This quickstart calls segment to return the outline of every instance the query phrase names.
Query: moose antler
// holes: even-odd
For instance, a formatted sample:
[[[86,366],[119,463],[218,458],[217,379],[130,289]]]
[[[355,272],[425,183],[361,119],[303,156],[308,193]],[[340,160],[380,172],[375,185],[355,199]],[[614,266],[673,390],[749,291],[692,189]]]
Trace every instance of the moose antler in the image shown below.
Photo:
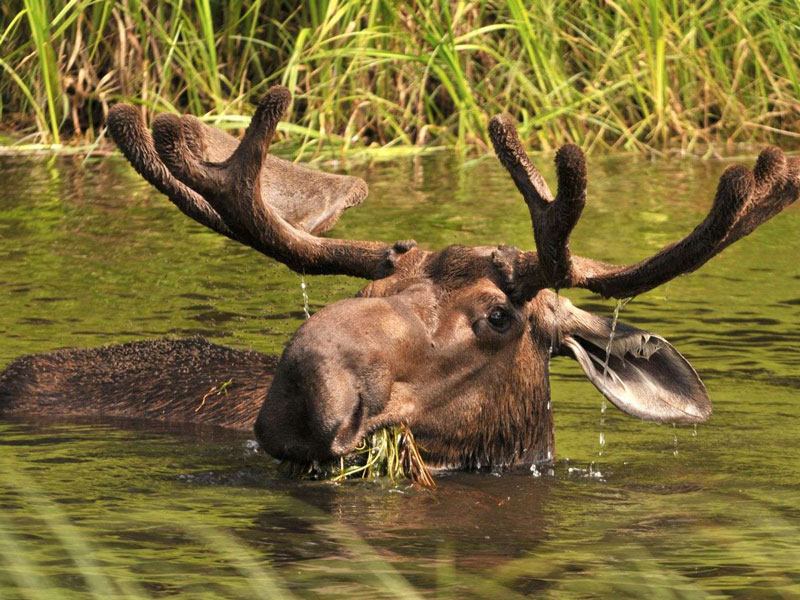
[[[800,158],[788,158],[777,147],[769,147],[760,153],[753,172],[740,165],[729,166],[722,176],[709,214],[690,234],[647,259],[628,266],[618,266],[570,255],[569,235],[577,222],[585,202],[586,178],[585,158],[581,150],[572,144],[562,147],[556,155],[556,167],[559,185],[558,194],[554,200],[544,180],[530,161],[521,144],[511,118],[499,115],[490,122],[490,134],[499,159],[509,172],[529,207],[538,254],[526,253],[526,264],[539,266],[518,269],[526,278],[526,296],[530,296],[543,287],[580,287],[589,289],[605,297],[624,298],[644,293],[684,273],[694,271],[729,245],[748,234],[797,199],[800,194]]]
[[[201,196],[175,179],[161,161],[155,149],[151,135],[146,128],[139,112],[135,107],[125,104],[117,104],[110,109],[107,120],[107,125],[110,133],[125,156],[139,174],[166,196],[185,214],[194,220],[227,237],[236,239],[219,216]]]
[[[192,117],[163,114],[154,118],[152,138],[148,133],[137,110],[129,105],[115,105],[108,116],[109,131],[135,169],[191,218],[212,229],[278,260],[298,272],[310,274],[343,274],[372,279],[386,276],[392,269],[395,257],[415,246],[412,240],[390,245],[377,242],[320,238],[312,233],[329,229],[343,210],[361,201],[367,194],[366,184],[360,179],[320,173],[290,164],[269,155],[268,150],[278,123],[292,99],[287,89],[276,86],[269,90],[259,105],[241,143]],[[308,203],[321,208],[324,218],[309,218],[302,210]]]
[[[586,187],[587,181],[585,157],[578,146],[566,145],[559,150],[555,159],[558,183],[558,195],[554,198],[545,181],[530,161],[521,143],[511,117],[503,114],[492,118],[489,127],[489,132],[499,160],[506,167],[528,206],[532,221],[540,268],[548,285],[555,288],[570,287],[573,279],[571,253],[569,246],[569,236],[579,219],[586,201]]]

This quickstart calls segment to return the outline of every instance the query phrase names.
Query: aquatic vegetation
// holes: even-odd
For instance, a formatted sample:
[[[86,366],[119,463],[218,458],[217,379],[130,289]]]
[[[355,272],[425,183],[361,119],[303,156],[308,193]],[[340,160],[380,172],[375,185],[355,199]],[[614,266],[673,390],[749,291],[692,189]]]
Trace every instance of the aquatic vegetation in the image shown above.
[[[396,482],[406,479],[424,487],[437,487],[422,457],[418,446],[410,429],[405,424],[381,429],[369,435],[361,443],[351,454],[336,461],[322,464],[318,463],[302,464],[286,461],[280,465],[285,476],[301,478],[324,479],[336,482],[354,478],[369,479],[387,477]]]
[[[24,141],[56,143],[65,138],[93,140],[102,132],[107,107],[120,100],[140,102],[147,111],[191,112],[219,126],[237,129],[246,125],[253,104],[271,84],[286,85],[297,97],[282,131],[306,159],[326,151],[346,154],[375,144],[370,153],[395,155],[413,149],[447,146],[484,151],[489,147],[485,114],[508,112],[518,120],[529,147],[548,151],[557,142],[574,141],[586,148],[654,152],[673,147],[689,153],[712,154],[728,143],[785,142],[797,138],[800,120],[796,102],[800,94],[800,11],[796,2],[729,0],[702,2],[555,3],[542,0],[497,3],[484,0],[453,3],[423,2],[405,5],[383,0],[335,0],[302,4],[248,0],[215,2],[79,0],[12,0],[0,6],[0,116],[5,126],[30,135]]]
[[[208,398],[214,396],[218,396],[223,394],[227,396],[228,392],[227,390],[229,386],[234,382],[232,378],[219,384],[212,386],[207,393],[203,396],[199,405],[195,408],[195,412],[199,412],[205,405]]]

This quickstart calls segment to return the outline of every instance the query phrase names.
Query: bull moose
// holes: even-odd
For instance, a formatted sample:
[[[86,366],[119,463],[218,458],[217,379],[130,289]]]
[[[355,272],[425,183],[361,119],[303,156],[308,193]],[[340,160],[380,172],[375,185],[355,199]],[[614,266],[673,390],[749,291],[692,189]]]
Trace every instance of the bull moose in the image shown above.
[[[568,240],[586,202],[587,173],[584,153],[574,145],[563,146],[555,156],[558,187],[555,197],[527,156],[509,116],[495,116],[488,126],[494,149],[529,207],[536,251],[523,251],[509,246],[481,247],[450,246],[438,252],[420,250],[412,240],[392,244],[321,237],[346,209],[362,201],[369,191],[361,179],[312,171],[267,154],[276,127],[292,99],[287,89],[273,86],[262,100],[241,142],[191,116],[158,115],[149,133],[137,108],[119,103],[108,114],[108,130],[132,166],[189,217],[217,232],[252,248],[303,274],[346,274],[370,281],[355,297],[338,301],[316,313],[296,331],[280,358],[230,349],[199,339],[146,341],[86,350],[69,350],[20,358],[0,374],[0,411],[5,413],[96,414],[206,423],[237,429],[253,428],[262,448],[275,457],[300,461],[324,460],[349,454],[367,434],[387,425],[404,424],[411,428],[431,465],[463,469],[498,468],[553,460],[554,428],[549,398],[549,358],[558,355],[575,358],[591,382],[618,408],[638,418],[660,422],[699,423],[709,419],[712,404],[703,383],[685,358],[661,336],[620,323],[612,334],[612,320],[585,312],[554,291],[582,287],[606,297],[622,299],[638,295],[693,270],[795,201],[800,193],[800,160],[771,147],[761,152],[753,170],[733,165],[722,174],[710,213],[689,235],[646,259],[626,267],[572,255]],[[226,393],[201,402],[218,384],[230,381]]]

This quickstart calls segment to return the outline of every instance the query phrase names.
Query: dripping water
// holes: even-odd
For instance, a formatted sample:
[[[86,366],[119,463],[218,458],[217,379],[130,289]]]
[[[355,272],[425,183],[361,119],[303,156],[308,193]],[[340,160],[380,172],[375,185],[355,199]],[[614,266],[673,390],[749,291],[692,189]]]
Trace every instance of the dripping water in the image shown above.
[[[548,396],[547,411],[550,411],[551,407],[550,394],[550,376],[552,355],[556,347],[558,332],[558,315],[560,303],[559,289],[555,289],[555,303],[553,307],[553,318],[550,343],[548,351],[548,366],[547,370],[548,376]]]
[[[616,305],[614,310],[611,329],[605,351],[605,357],[603,365],[603,380],[605,380],[607,376],[611,350],[614,339],[620,312],[624,308],[631,302],[633,298],[629,298],[621,299],[617,299]],[[602,405],[605,406],[605,400]],[[605,412],[604,407],[602,412]]]
[[[693,426],[692,437],[697,437],[697,432],[698,432],[697,428],[697,424],[694,424]]]
[[[673,455],[677,457],[679,453],[678,446],[677,425],[673,423]]]
[[[552,356],[556,347],[558,331],[558,314],[560,303],[559,289],[555,289],[555,303],[552,309],[553,315],[552,327],[548,352],[547,373],[547,384],[548,388],[547,393],[548,400],[546,406],[546,411],[548,414],[551,410],[551,390],[550,377]],[[531,467],[532,476],[536,477],[541,476],[541,472],[534,466]],[[547,456],[547,461],[550,462],[553,457],[552,451],[548,449]]]
[[[301,275],[301,286],[303,305],[303,309],[306,320],[310,318],[309,303],[309,298],[307,292],[307,285],[305,280],[304,275]]]
[[[622,299],[617,299],[616,305],[614,310],[611,328],[608,341],[605,348],[605,357],[603,365],[603,381],[605,382],[608,372],[609,361],[620,312],[633,299],[633,297]],[[600,410],[601,414],[600,421],[599,445],[598,456],[602,456],[604,447],[606,442],[604,433],[605,415],[607,408],[607,403],[604,396],[601,400],[601,405]]]

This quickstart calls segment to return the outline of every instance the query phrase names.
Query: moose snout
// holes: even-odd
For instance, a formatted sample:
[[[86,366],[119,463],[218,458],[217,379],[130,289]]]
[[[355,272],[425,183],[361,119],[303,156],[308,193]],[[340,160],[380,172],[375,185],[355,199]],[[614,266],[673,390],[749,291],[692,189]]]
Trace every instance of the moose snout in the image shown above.
[[[358,386],[347,373],[340,373],[333,377],[320,375],[318,370],[307,372],[297,378],[297,368],[287,365],[275,378],[256,421],[255,433],[264,450],[277,458],[301,461],[324,461],[350,453],[367,432],[368,404],[358,390]]]
[[[256,436],[264,449],[275,457],[303,461],[332,459],[350,453],[380,418],[391,394],[394,372],[392,359],[396,356],[392,323],[397,314],[385,301],[377,299],[353,299],[340,302],[317,313],[299,329],[283,353],[270,388],[255,425]],[[363,310],[370,308],[383,309],[385,318],[368,324],[363,319]]]

